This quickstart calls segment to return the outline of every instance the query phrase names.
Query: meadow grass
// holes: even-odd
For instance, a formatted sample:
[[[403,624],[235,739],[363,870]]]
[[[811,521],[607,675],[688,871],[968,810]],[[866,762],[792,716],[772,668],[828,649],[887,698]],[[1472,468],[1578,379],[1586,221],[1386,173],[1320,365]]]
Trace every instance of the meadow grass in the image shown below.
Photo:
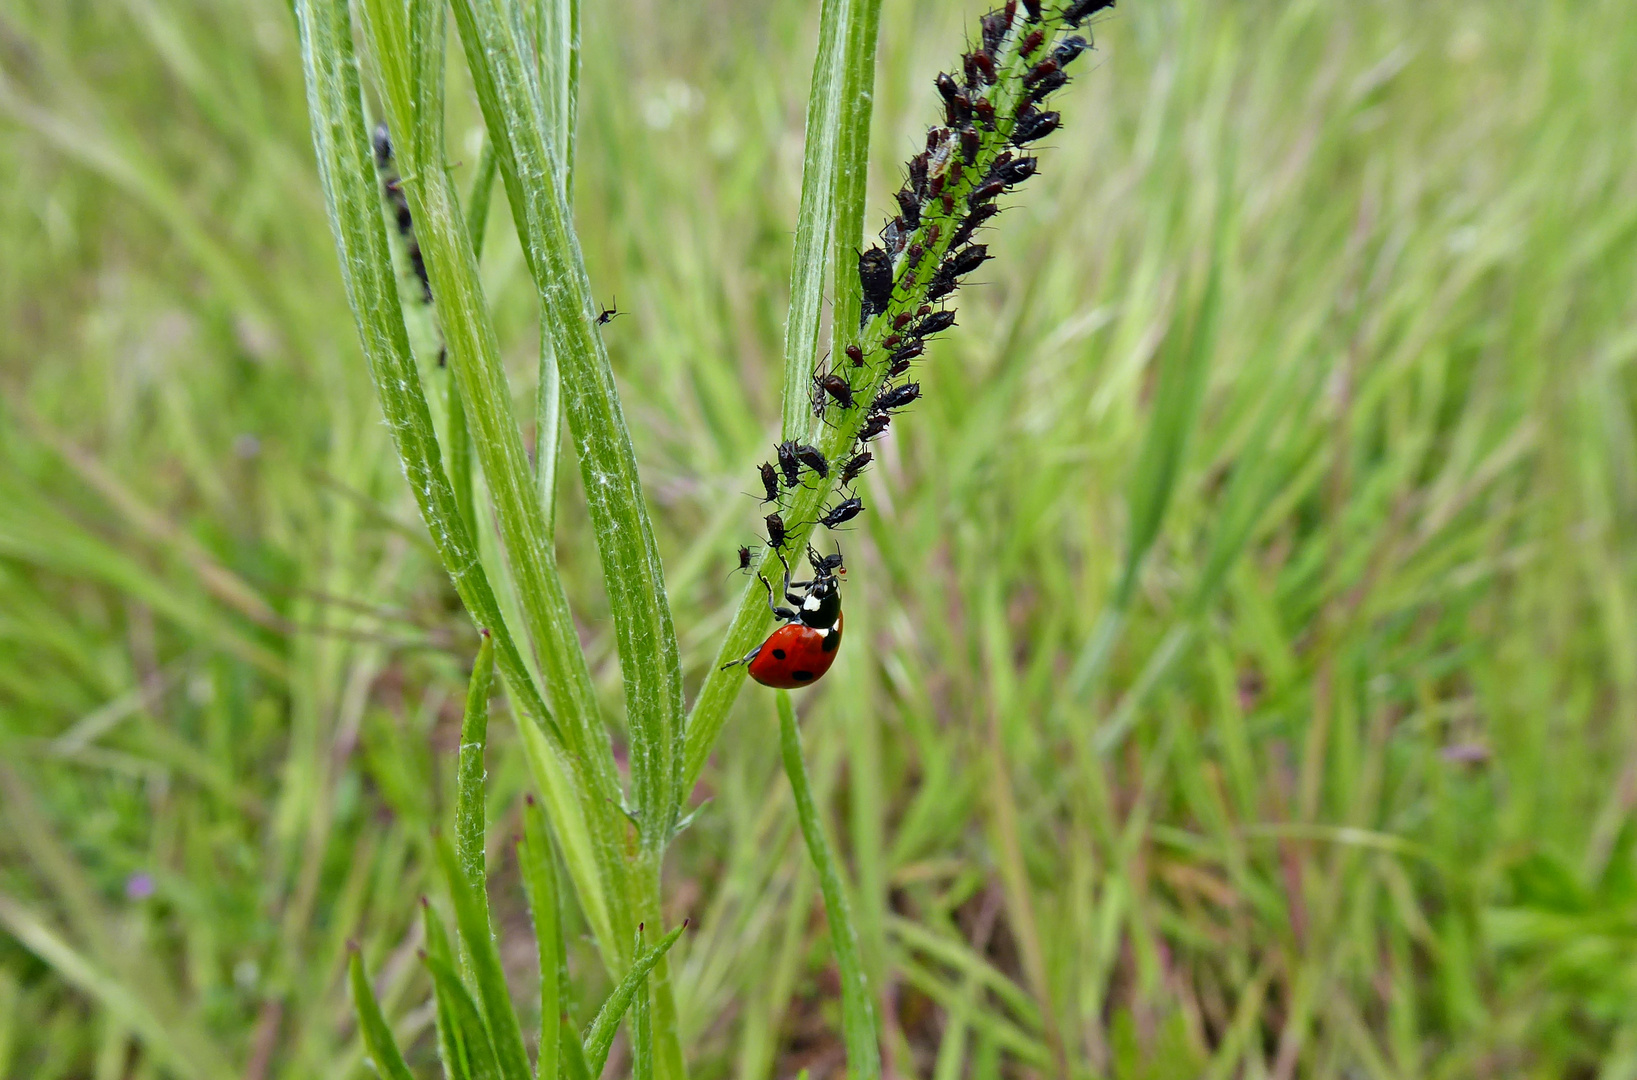
[[[1637,798],[1637,439],[1634,435],[1637,43],[1616,3],[1130,3],[1095,28],[1099,47],[1056,101],[1067,123],[990,241],[994,254],[919,374],[927,393],[882,444],[847,551],[847,645],[825,683],[798,698],[814,803],[844,861],[887,1075],[1183,1077],[1637,1076],[1632,810]],[[414,901],[445,896],[436,829],[449,830],[473,633],[416,515],[357,344],[315,170],[294,27],[284,4],[139,0],[89,8],[20,0],[0,15],[0,1077],[366,1076],[345,947],[354,938],[414,1076],[437,1076],[433,978],[415,952],[456,959]],[[657,7],[632,0],[586,11],[574,217],[594,292],[629,313],[604,328],[665,574],[689,700],[710,668],[742,588],[725,577],[760,518],[745,492],[776,435],[816,5]],[[663,870],[664,923],[693,922],[668,955],[680,1040],[696,1077],[838,1071],[843,1027],[822,904],[785,779],[775,701],[754,686],[739,696]],[[951,64],[979,12],[922,1],[883,5],[867,222],[877,221],[935,109],[930,77]],[[485,812],[498,955],[526,1014],[538,985],[527,890],[550,860],[513,856],[533,781],[515,725],[489,720]],[[568,468],[549,524],[595,701],[625,749],[622,669],[586,500]],[[520,418],[534,414],[537,296],[503,198],[494,199],[480,273]],[[569,994],[583,1024],[613,985],[579,907],[563,905]],[[479,113],[458,61],[450,67],[449,147],[463,193],[482,162]]]

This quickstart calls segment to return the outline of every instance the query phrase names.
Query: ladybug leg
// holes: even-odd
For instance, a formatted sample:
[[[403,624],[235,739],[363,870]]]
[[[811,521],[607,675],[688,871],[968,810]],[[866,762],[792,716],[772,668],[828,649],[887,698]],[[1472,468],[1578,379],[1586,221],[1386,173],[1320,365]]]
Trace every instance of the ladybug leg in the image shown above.
[[[795,622],[799,617],[797,612],[777,605],[774,596],[771,584],[765,576],[758,574],[758,579],[767,591],[769,607],[775,617],[785,622]]]
[[[734,666],[747,665],[757,657],[763,646],[759,645],[743,657],[737,660],[730,661],[722,666],[721,670],[726,670]]]

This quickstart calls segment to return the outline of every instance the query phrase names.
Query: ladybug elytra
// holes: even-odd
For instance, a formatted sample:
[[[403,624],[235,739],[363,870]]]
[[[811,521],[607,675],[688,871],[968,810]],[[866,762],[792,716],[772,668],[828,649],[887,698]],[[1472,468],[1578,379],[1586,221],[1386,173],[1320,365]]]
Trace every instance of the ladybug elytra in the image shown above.
[[[839,649],[843,626],[837,571],[844,572],[839,554],[820,557],[809,547],[808,555],[815,572],[811,581],[794,582],[787,562],[783,579],[783,598],[792,608],[778,605],[768,578],[761,577],[772,613],[782,622],[761,645],[741,659],[728,665],[747,664],[748,674],[760,684],[786,690],[812,684],[830,669]]]

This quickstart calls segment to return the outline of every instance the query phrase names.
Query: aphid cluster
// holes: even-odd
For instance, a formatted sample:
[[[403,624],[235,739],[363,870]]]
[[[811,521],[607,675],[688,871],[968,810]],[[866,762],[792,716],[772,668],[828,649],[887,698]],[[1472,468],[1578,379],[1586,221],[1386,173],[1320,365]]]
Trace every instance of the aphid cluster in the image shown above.
[[[411,213],[401,180],[394,166],[394,158],[389,130],[383,121],[375,128],[372,139],[377,170],[382,179],[384,195],[393,213],[394,221],[405,246],[410,266],[421,286],[423,302],[431,303],[432,295],[428,272],[415,233]]]
[[[765,519],[769,547],[788,568],[785,545],[799,543],[801,527],[820,524],[835,530],[865,510],[851,486],[874,457],[864,445],[886,433],[895,413],[921,398],[921,383],[901,379],[924,354],[928,339],[956,324],[948,299],[964,280],[991,258],[987,245],[972,240],[1001,211],[997,199],[1037,175],[1039,162],[1028,148],[1061,129],[1061,115],[1044,107],[1049,97],[1068,82],[1067,68],[1092,45],[1088,35],[1074,33],[1091,15],[1114,6],[1115,0],[1070,0],[1050,10],[1042,0],[1007,0],[1004,6],[981,16],[978,46],[963,56],[960,74],[940,73],[934,82],[944,109],[943,123],[928,130],[924,149],[907,162],[905,183],[895,195],[897,213],[885,223],[877,242],[859,254],[860,318],[858,339],[812,378],[811,405],[815,418],[842,435],[846,455],[838,459],[836,483],[846,497],[810,522],[790,523],[782,515],[787,491],[806,486],[811,477],[828,486],[832,464],[818,448],[793,440],[780,443],[773,461],[759,466],[766,502],[777,506]],[[817,440],[835,449],[835,435]]]

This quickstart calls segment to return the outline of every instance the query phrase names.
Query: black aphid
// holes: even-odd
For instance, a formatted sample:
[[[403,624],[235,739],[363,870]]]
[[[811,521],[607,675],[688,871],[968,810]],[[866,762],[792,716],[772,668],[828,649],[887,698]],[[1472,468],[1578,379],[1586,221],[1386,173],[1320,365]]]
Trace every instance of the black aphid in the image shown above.
[[[817,522],[828,528],[833,529],[857,516],[864,508],[861,499],[853,497],[844,500],[836,506],[821,515]]]
[[[921,384],[913,382],[884,388],[871,405],[871,413],[884,413],[907,406],[919,398],[921,391]]]
[[[839,483],[844,486],[849,485],[873,459],[873,454],[867,450],[850,458],[843,466],[839,475]]]
[[[992,54],[997,50],[1011,22],[1011,16],[1006,10],[996,10],[981,17],[980,24],[984,50]]]
[[[1055,55],[1042,61],[1025,74],[1022,84],[1027,88],[1031,88],[1050,76],[1060,71],[1061,66]]]
[[[1027,19],[1031,23],[1038,22],[1041,16],[1041,4],[1040,0],[1022,0]]]
[[[1049,95],[1064,86],[1068,80],[1064,72],[1058,70],[1052,72],[1041,79],[1024,95],[1023,104],[1030,105],[1042,101]]]
[[[845,354],[849,359],[854,367],[861,367],[864,362],[864,355],[862,349],[856,344],[846,346]]]
[[[955,291],[957,284],[953,279],[935,278],[928,286],[926,294],[929,300],[941,300]]]
[[[913,332],[914,336],[923,338],[947,329],[955,324],[955,311],[946,310],[931,314],[915,326]]]
[[[796,451],[801,444],[793,440],[787,440],[778,444],[776,450],[779,467],[785,478],[786,486],[793,487],[799,483],[799,476],[800,464]]]
[[[1004,181],[996,179],[990,179],[975,187],[968,197],[968,205],[974,209],[983,204],[992,200],[1005,191],[1007,185]]]
[[[1043,112],[1030,108],[1020,112],[1016,118],[1011,138],[1013,144],[1020,147],[1045,137],[1057,130],[1060,124],[1060,115],[1057,111]]]
[[[907,227],[911,230],[918,228],[920,223],[920,198],[910,188],[901,188],[896,195],[902,217]]]
[[[927,190],[928,174],[928,153],[921,153],[911,159],[908,168],[910,186],[918,198],[924,198]]]
[[[829,472],[829,465],[823,454],[815,447],[805,444],[797,444],[794,449],[794,454],[800,463],[805,465],[822,478],[828,478]]]
[[[764,487],[765,496],[760,502],[777,502],[779,494],[778,472],[771,463],[765,462],[759,466],[759,475]]]
[[[1024,38],[1019,47],[1019,54],[1026,59],[1038,49],[1045,39],[1044,31],[1035,30]]]
[[[750,568],[752,553],[752,548],[742,545],[738,547],[737,552],[739,563],[738,570],[748,572]]]
[[[891,258],[881,247],[872,247],[859,255],[859,273],[863,296],[862,318],[867,319],[872,315],[885,310],[890,302],[893,283]]]
[[[922,355],[924,351],[924,342],[916,338],[893,353],[890,358],[893,363],[906,362]]]
[[[965,244],[982,224],[999,212],[999,206],[993,203],[987,203],[973,208],[961,225],[953,235],[950,244],[951,248],[957,248]]]
[[[971,103],[971,112],[986,129],[994,130],[996,111],[993,103],[986,99],[981,98]]]
[[[595,324],[601,326],[607,324],[620,315],[625,314],[617,309],[617,297],[613,305],[600,311],[595,320]]]
[[[1099,11],[1114,7],[1116,0],[1071,0],[1061,13],[1061,17],[1064,24],[1070,27],[1077,27],[1089,16]]]
[[[770,545],[776,548],[782,546],[787,535],[785,523],[778,513],[772,513],[765,517],[764,522],[767,528]]]
[[[832,373],[814,375],[815,388],[823,394],[827,395],[843,408],[849,409],[853,407],[854,402],[851,387],[845,379]]]
[[[957,279],[975,270],[990,258],[986,245],[975,244],[955,252],[939,269],[938,276],[942,279]]]
[[[1064,68],[1083,52],[1091,47],[1090,42],[1082,36],[1076,35],[1067,38],[1060,42],[1053,51],[1052,56],[1060,68]]]
[[[859,432],[859,441],[867,442],[883,434],[890,425],[890,417],[883,412],[869,416]]]
[[[1038,159],[1034,157],[1026,157],[997,166],[989,175],[990,181],[1001,181],[1007,188],[1019,184],[1036,174]]]
[[[979,134],[974,127],[963,127],[960,131],[960,139],[962,155],[967,165],[974,165],[981,142]]]
[[[385,169],[391,162],[393,154],[389,130],[386,124],[383,122],[378,124],[374,130],[372,140],[376,163],[379,169]]]

